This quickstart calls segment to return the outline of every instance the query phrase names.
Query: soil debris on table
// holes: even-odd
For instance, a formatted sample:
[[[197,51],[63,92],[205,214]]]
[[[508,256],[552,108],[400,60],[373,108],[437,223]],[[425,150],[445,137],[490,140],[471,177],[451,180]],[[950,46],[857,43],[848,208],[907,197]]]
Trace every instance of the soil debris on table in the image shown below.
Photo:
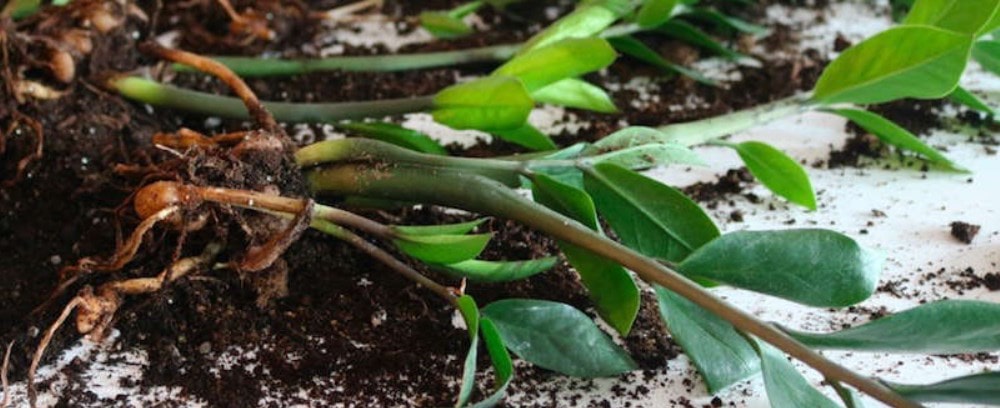
[[[950,224],[950,232],[953,237],[966,244],[971,244],[973,240],[978,234],[982,226],[961,221],[955,221]]]

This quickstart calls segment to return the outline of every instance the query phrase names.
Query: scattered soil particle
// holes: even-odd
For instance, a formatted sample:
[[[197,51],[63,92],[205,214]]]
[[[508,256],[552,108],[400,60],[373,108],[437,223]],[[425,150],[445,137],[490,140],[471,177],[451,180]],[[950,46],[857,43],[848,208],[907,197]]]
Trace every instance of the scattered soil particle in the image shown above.
[[[950,224],[951,231],[951,235],[960,241],[966,244],[971,244],[973,240],[979,232],[982,226],[959,221],[955,221]]]

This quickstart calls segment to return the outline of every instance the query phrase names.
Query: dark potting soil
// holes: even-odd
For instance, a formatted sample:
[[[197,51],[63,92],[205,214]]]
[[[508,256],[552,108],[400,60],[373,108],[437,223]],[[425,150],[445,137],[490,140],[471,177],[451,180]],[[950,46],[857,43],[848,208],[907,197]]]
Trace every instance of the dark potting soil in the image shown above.
[[[17,71],[7,70],[0,88],[0,119],[7,137],[0,158],[3,178],[13,174],[16,161],[34,149],[29,117],[40,123],[45,139],[43,156],[29,166],[25,178],[0,190],[0,341],[16,341],[11,370],[14,381],[22,379],[41,332],[51,323],[72,292],[46,303],[58,279],[59,269],[87,256],[108,256],[139,221],[127,202],[135,188],[154,179],[178,179],[246,188],[275,187],[289,195],[302,195],[301,180],[279,161],[276,173],[258,163],[217,152],[183,158],[150,146],[151,135],[186,127],[209,134],[246,127],[237,120],[209,126],[204,117],[137,105],[101,90],[105,76],[159,64],[135,50],[137,42],[180,28],[180,47],[209,54],[254,54],[269,52],[290,56],[312,56],[324,31],[307,13],[347,3],[342,1],[289,2],[233,1],[239,11],[251,6],[271,19],[276,38],[269,42],[229,34],[229,19],[214,2],[137,2],[142,13],[128,13],[122,26],[93,37],[93,52],[77,57],[76,80],[66,85],[55,81],[44,66],[45,47],[23,40],[15,32],[52,33],[78,26],[80,11],[97,2],[79,1],[19,24],[2,21],[7,67],[24,67],[24,75],[67,94],[57,100],[16,102],[10,85]],[[270,405],[289,405],[296,390],[305,389],[309,397],[355,405],[401,405],[440,406],[452,404],[468,337],[454,325],[451,307],[346,245],[310,230],[282,257],[288,269],[288,295],[259,306],[257,284],[233,272],[205,272],[150,295],[130,298],[117,314],[118,347],[142,349],[150,358],[140,385],[141,390],[165,384],[214,406],[256,406],[271,390],[287,398]],[[774,100],[811,87],[825,62],[812,51],[789,60],[773,60],[762,54],[763,68],[739,67],[743,79],[726,88],[705,87],[686,78],[673,78],[659,89],[658,101],[638,109],[629,102],[638,95],[628,89],[611,94],[632,125],[656,125],[697,119]],[[457,76],[487,73],[488,65],[401,73],[330,73],[248,81],[264,100],[323,101],[368,100],[430,94],[454,82]],[[148,234],[137,257],[120,271],[83,279],[93,286],[112,279],[155,275],[177,256],[192,255],[218,236],[228,236],[226,258],[240,255],[255,238],[244,233],[239,225],[263,223],[260,218],[243,212],[211,211],[212,227],[184,237],[181,253],[174,253],[181,241],[176,233],[158,230]],[[554,17],[545,13],[547,2],[526,2],[503,12],[484,10],[480,15],[494,28],[457,41],[408,46],[403,53],[521,41]],[[521,282],[468,287],[481,305],[503,298],[526,297],[561,301],[587,311],[590,305],[576,275],[563,263],[551,271]],[[679,353],[660,321],[654,300],[645,292],[638,322],[623,342],[643,369],[656,370]],[[550,239],[515,223],[493,218],[479,229],[497,234],[483,256],[489,259],[530,259],[558,252]],[[431,207],[365,213],[394,224],[430,224],[471,219]],[[80,374],[88,362],[78,361],[63,369],[72,379],[61,397],[63,406],[106,406],[125,402],[103,401],[89,390]],[[459,1],[388,1],[384,13],[404,30],[415,28],[412,19],[420,10],[453,8]],[[573,112],[591,126],[576,134],[555,135],[560,144],[596,139],[620,127],[620,116]],[[727,174],[720,182],[687,190],[704,202],[739,193],[750,180],[744,169]],[[658,72],[625,57],[602,76],[589,77],[602,85]],[[218,81],[194,74],[177,74],[175,84],[229,94]],[[508,154],[522,150],[501,141],[453,152],[473,156]],[[514,388],[532,395],[531,385],[553,375],[543,369],[520,369]],[[47,361],[79,337],[69,323],[60,330],[49,349]],[[653,43],[657,49],[694,58],[705,56],[697,49],[677,42]],[[775,33],[764,41],[771,50],[789,46],[794,40],[786,27],[774,27]],[[751,20],[761,16],[762,7],[736,8],[728,1],[717,5]],[[642,373],[633,373],[635,387],[615,391],[622,395],[648,393]],[[706,102],[695,109],[671,110],[693,95]],[[385,53],[385,48],[346,48],[348,54]],[[254,351],[254,361],[231,360],[236,350]],[[314,378],[333,378],[335,386],[314,386]],[[558,13],[567,12],[574,2],[558,2]],[[480,396],[490,388],[489,381],[479,381]],[[428,271],[436,280],[459,284]],[[480,367],[489,365],[484,352]],[[587,381],[573,384],[585,390]]]

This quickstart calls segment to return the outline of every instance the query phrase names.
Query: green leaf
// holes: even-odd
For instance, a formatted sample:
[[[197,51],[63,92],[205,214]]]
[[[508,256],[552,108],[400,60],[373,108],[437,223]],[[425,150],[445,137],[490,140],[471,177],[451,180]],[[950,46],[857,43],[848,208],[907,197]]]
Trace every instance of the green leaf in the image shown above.
[[[403,127],[395,124],[384,122],[348,122],[336,124],[336,126],[353,132],[368,138],[390,143],[399,146],[424,153],[440,155],[448,155],[447,151],[438,142],[421,132]]]
[[[783,298],[807,305],[823,307],[838,307],[851,305],[867,299],[873,292],[881,270],[882,258],[863,248],[849,237],[832,231],[819,229],[801,229],[774,231],[740,231],[726,234],[704,245],[677,266],[679,271],[688,275]]]
[[[971,41],[969,36],[929,26],[901,26],[888,29],[846,50],[824,70],[815,87],[813,99],[822,104],[847,103],[866,104],[886,102],[903,98],[934,99],[944,97],[954,89],[965,67]]]
[[[754,344],[758,351],[760,357],[765,387],[771,407],[776,408],[798,408],[802,407],[821,408],[839,408],[836,404],[810,385],[806,380],[785,357],[783,353],[768,344],[754,338]]]
[[[647,256],[672,262],[679,261],[695,250],[719,235],[717,227],[698,205],[677,190],[615,164],[602,163],[585,170],[584,181],[586,189],[592,196],[600,213],[606,218],[624,244]]]
[[[671,20],[654,30],[657,32],[678,39],[712,52],[729,59],[735,60],[751,58],[747,56],[732,50],[720,44],[708,35],[698,28],[688,23],[677,20]]]
[[[19,20],[30,16],[36,13],[40,9],[42,4],[41,0],[12,0],[3,7],[2,11],[0,11],[0,17],[9,16],[14,20]]]
[[[558,261],[558,257],[545,257],[545,258],[521,261],[498,261],[468,260],[452,264],[438,266],[450,275],[468,279],[469,281],[486,283],[507,282],[523,279],[548,270],[555,266]]]
[[[436,11],[426,11],[419,14],[420,25],[435,37],[445,39],[458,38],[472,33],[473,29],[466,24],[460,17],[455,17],[446,12]]]
[[[629,273],[618,264],[579,247],[559,240],[559,246],[566,256],[568,261],[580,275],[581,280],[600,315],[611,326],[620,333],[624,335],[629,332],[638,312],[640,301],[639,290]],[[534,178],[532,185],[533,196],[536,201],[579,222],[600,233],[595,207],[590,197],[583,191],[543,174],[537,174]]]
[[[937,150],[927,145],[914,135],[902,127],[879,115],[865,110],[849,108],[830,109],[826,111],[845,117],[867,131],[872,133],[884,142],[904,150],[915,152],[930,161],[950,169],[963,172],[967,171],[953,162]]]
[[[668,61],[640,41],[631,36],[620,36],[607,39],[618,51],[654,66],[669,73],[678,73],[691,78],[698,82],[712,86],[718,86],[717,82],[706,77],[698,72]]]
[[[572,12],[553,23],[527,41],[518,53],[524,53],[569,38],[582,38],[595,36],[616,21],[621,17],[621,10],[617,10],[613,7],[608,7],[600,2],[592,2],[590,3],[582,3]]]
[[[715,10],[709,9],[695,8],[684,14],[684,16],[689,16],[701,20],[710,22],[720,26],[755,36],[765,36],[769,31],[766,27],[759,26],[740,19],[723,14]]]
[[[645,0],[639,10],[636,19],[636,21],[641,28],[649,28],[661,25],[671,18],[672,13],[679,0]]]
[[[585,161],[592,163],[609,163],[632,169],[644,169],[659,165],[684,164],[704,166],[705,162],[691,149],[678,143],[652,143],[609,152],[591,157]]]
[[[1000,372],[994,371],[955,378],[927,385],[920,385],[888,384],[892,388],[904,396],[912,400],[922,402],[941,402],[967,404],[1000,405]]]
[[[920,0],[915,2],[903,23],[909,25],[927,25],[966,34],[975,35],[984,31],[1000,5],[1000,0]]]
[[[495,324],[489,318],[482,318],[480,321],[480,329],[483,340],[490,356],[494,369],[496,386],[493,394],[482,401],[473,405],[472,408],[489,408],[495,406],[504,398],[507,389],[513,377],[513,363],[511,358]]]
[[[682,348],[701,374],[711,394],[717,393],[723,389],[758,372],[760,364],[755,351],[743,336],[727,322],[680,296],[661,287],[655,286],[660,313],[672,337]]]
[[[594,111],[604,113],[614,113],[619,111],[608,94],[602,89],[585,81],[575,78],[568,78],[556,82],[534,91],[531,95],[536,102]]]
[[[948,97],[952,101],[991,116],[996,114],[996,111],[976,95],[959,85]]]
[[[468,401],[474,388],[479,338],[479,310],[473,298],[467,295],[463,295],[456,301],[457,307],[461,314],[466,324],[470,338],[470,346],[463,367],[463,375],[458,400],[455,406],[460,407],[464,406]]]
[[[799,163],[779,150],[765,143],[752,141],[729,145],[735,149],[753,176],[774,193],[811,210],[816,210],[816,198],[808,175]]]
[[[490,131],[520,128],[525,124],[534,103],[521,81],[516,78],[499,76],[492,76],[451,86],[439,92],[434,98],[434,109],[432,113],[435,121],[456,129],[474,129]]]
[[[419,235],[423,236],[430,235],[458,235],[465,234],[470,232],[487,220],[487,218],[482,218],[462,223],[420,226],[392,226],[393,230],[398,234],[418,236]]]
[[[413,257],[425,262],[439,264],[451,264],[475,258],[481,253],[491,238],[493,234],[461,235],[410,235],[402,234],[392,241],[399,250]]]
[[[612,376],[636,369],[636,365],[625,351],[600,330],[588,316],[571,306],[556,302],[528,299],[507,299],[494,302],[482,309],[482,314],[495,323],[501,338],[508,348],[520,357],[537,366],[575,377],[601,377]]]
[[[985,69],[997,75],[1000,75],[1000,41],[994,40],[988,40],[986,41],[980,41],[976,42],[973,48],[972,53],[973,58]]]
[[[937,354],[992,352],[1000,350],[1000,304],[965,300],[947,300],[926,304],[854,327],[831,333],[813,333],[785,330],[793,337],[813,348],[912,353]]]
[[[606,40],[594,37],[589,38],[569,38],[520,54],[495,70],[494,75],[515,77],[521,79],[529,92],[533,92],[558,81],[569,78],[574,78],[584,74],[598,70],[611,64],[618,55]]]
[[[502,139],[536,151],[554,150],[559,147],[549,137],[530,124],[526,123],[519,127],[510,129],[503,129],[493,130],[491,133]]]

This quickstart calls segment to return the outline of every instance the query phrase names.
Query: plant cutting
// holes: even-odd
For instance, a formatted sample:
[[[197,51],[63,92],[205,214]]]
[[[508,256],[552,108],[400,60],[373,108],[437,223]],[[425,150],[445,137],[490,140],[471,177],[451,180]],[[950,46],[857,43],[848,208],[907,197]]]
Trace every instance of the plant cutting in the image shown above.
[[[749,231],[722,235],[704,211],[678,191],[633,171],[651,166],[676,163],[693,164],[701,160],[683,144],[661,139],[662,129],[630,128],[597,142],[521,156],[480,159],[457,158],[415,152],[422,145],[397,134],[397,145],[362,139],[326,141],[295,150],[266,109],[236,76],[197,56],[148,45],[146,53],[213,72],[230,85],[246,106],[240,114],[253,119],[255,129],[213,137],[182,129],[155,137],[156,144],[175,153],[180,165],[155,164],[160,173],[140,183],[129,210],[143,220],[123,241],[111,260],[88,259],[65,271],[56,300],[70,298],[57,322],[43,334],[36,364],[60,322],[75,316],[78,330],[96,339],[104,338],[124,304],[184,282],[231,270],[252,284],[265,304],[282,278],[283,253],[309,228],[345,242],[411,280],[460,313],[469,332],[469,352],[462,367],[463,381],[454,394],[456,405],[497,403],[515,374],[509,352],[534,365],[576,377],[612,376],[636,367],[630,357],[582,311],[568,304],[536,299],[504,299],[477,306],[480,282],[517,280],[543,272],[556,262],[552,257],[499,261],[477,260],[490,236],[476,231],[480,221],[436,226],[398,225],[377,221],[329,204],[335,199],[381,205],[436,204],[518,221],[557,239],[563,256],[575,267],[600,318],[618,333],[629,333],[635,320],[640,286],[651,284],[671,335],[685,349],[713,392],[761,371],[772,403],[778,406],[824,406],[833,402],[812,390],[782,355],[788,353],[820,371],[849,405],[855,389],[897,406],[914,406],[914,400],[995,403],[996,374],[987,373],[929,385],[884,384],[846,370],[814,352],[818,349],[936,353],[996,350],[995,305],[979,302],[948,301],[926,305],[852,329],[829,333],[800,332],[763,322],[717,300],[706,287],[721,285],[739,287],[812,306],[841,307],[861,302],[874,291],[881,259],[844,235],[824,230]],[[480,82],[448,101],[461,100],[480,91],[515,84],[530,92],[558,75],[518,66],[533,61],[526,58],[501,67],[492,82]],[[208,169],[230,160],[275,174],[301,173],[308,191],[280,190],[238,172],[221,179],[179,169]],[[143,247],[157,245],[153,236],[176,237],[174,255],[158,274],[123,270]],[[750,142],[733,145],[760,179],[780,180],[791,171],[763,158],[781,156],[765,145]],[[492,128],[506,119],[460,104],[434,106],[438,116],[474,128]],[[480,345],[484,346],[496,375],[491,393],[474,392]],[[621,243],[604,237],[598,215],[604,218]],[[590,356],[564,352],[583,344],[595,351]],[[187,241],[189,233],[214,237],[207,242]],[[806,202],[808,195],[788,193],[789,200]],[[459,278],[450,281],[429,271],[434,269]],[[533,199],[525,198],[514,189],[530,188]],[[912,338],[913,327],[921,327],[927,336]],[[789,185],[802,186],[802,180],[786,176]],[[928,322],[949,322],[927,331]],[[226,227],[240,223],[242,232]]]
[[[752,290],[814,306],[841,307],[862,301],[873,292],[880,266],[878,258],[842,234],[821,230],[761,231],[722,235],[699,207],[675,190],[627,168],[688,159],[680,145],[656,162],[628,160],[627,149],[607,149],[607,145],[578,146],[577,151],[523,159],[462,159],[423,154],[375,141],[350,139],[317,143],[295,152],[295,163],[303,168],[311,191],[320,195],[437,204],[517,220],[558,238],[565,255],[578,270],[601,317],[620,333],[628,333],[638,306],[638,288],[624,267],[657,288],[661,311],[676,340],[687,350],[714,391],[761,370],[773,402],[793,406],[833,403],[804,384],[772,345],[820,371],[831,383],[854,388],[894,406],[916,406],[909,398],[990,402],[991,375],[954,379],[949,384],[975,385],[974,392],[957,392],[945,386],[885,385],[846,370],[820,356],[807,346],[934,353],[994,349],[994,342],[962,337],[956,333],[972,330],[995,331],[994,319],[969,319],[972,313],[991,317],[996,307],[987,303],[943,302],[919,307],[898,316],[840,332],[821,334],[781,330],[721,302],[701,286],[723,284]],[[479,309],[472,298],[474,287],[447,288],[361,238],[359,232],[383,240],[414,259],[451,270],[472,282],[485,268],[473,261],[489,236],[467,234],[476,223],[431,227],[388,226],[336,208],[272,194],[167,181],[150,184],[139,191],[134,201],[136,213],[145,220],[119,252],[115,261],[100,268],[86,266],[66,276],[69,288],[89,270],[114,269],[129,259],[147,231],[159,224],[185,230],[196,228],[188,223],[208,203],[240,207],[292,219],[287,227],[228,266],[248,274],[269,269],[307,225],[354,245],[458,307],[469,329],[472,345],[457,406],[470,402],[478,341],[484,341],[496,369],[496,392],[483,402],[496,402],[513,375],[507,349],[539,366],[577,376],[606,376],[634,368],[634,363],[581,312],[563,304],[527,299],[501,300]],[[63,318],[76,307],[78,329],[101,339],[124,296],[153,292],[217,255],[217,250],[207,246],[199,257],[178,259],[160,277],[110,281],[93,290],[84,288],[66,307]],[[148,52],[214,72],[234,88],[261,130],[237,139],[236,152],[251,149],[250,141],[283,150],[281,130],[245,85],[221,67],[189,54],[149,47]],[[894,332],[953,312],[963,330],[947,327],[919,342],[879,341]],[[571,346],[575,340],[595,340],[597,360],[585,361],[556,349],[539,349],[522,346],[557,337]],[[546,263],[527,260],[505,266],[511,279],[538,272]],[[216,147],[209,139],[177,137],[173,147]],[[603,215],[623,244],[601,236],[596,216]],[[535,201],[523,198],[512,189],[529,183]],[[465,118],[470,126],[486,127],[493,118]],[[553,331],[559,321],[580,336],[565,336]],[[753,144],[741,147],[749,157],[767,149]],[[741,350],[737,356],[717,357],[717,350]],[[46,333],[36,361],[58,323]],[[523,83],[532,84],[538,79],[526,75]],[[720,342],[704,341],[705,332]]]

